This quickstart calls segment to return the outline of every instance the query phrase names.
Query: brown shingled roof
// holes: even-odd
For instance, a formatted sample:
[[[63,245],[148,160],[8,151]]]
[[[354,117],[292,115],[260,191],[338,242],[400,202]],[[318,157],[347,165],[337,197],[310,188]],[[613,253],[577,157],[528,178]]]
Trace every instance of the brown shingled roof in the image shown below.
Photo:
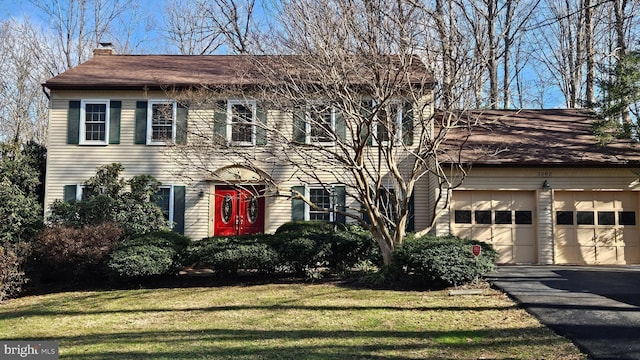
[[[274,75],[286,73],[293,76],[309,78],[310,69],[306,68],[302,57],[274,55],[269,56],[230,55],[102,55],[93,58],[49,80],[44,85],[50,89],[131,89],[171,87],[189,87],[201,85],[228,86],[244,86],[271,83],[267,81],[267,73]],[[418,59],[410,64],[411,80],[416,84],[433,84],[433,79],[422,62]],[[352,75],[355,84],[360,74],[356,73]],[[270,71],[260,71],[266,68]],[[352,69],[359,69],[354,65]]]
[[[452,131],[443,149],[443,157],[448,157],[457,156],[457,150],[462,144],[461,161],[468,164],[484,166],[494,165],[515,166],[640,166],[640,145],[630,140],[616,140],[604,147],[598,145],[598,140],[593,133],[592,125],[596,119],[591,112],[573,109],[554,109],[550,110],[479,110],[466,112],[464,116],[469,125]],[[442,158],[444,162],[452,158]]]

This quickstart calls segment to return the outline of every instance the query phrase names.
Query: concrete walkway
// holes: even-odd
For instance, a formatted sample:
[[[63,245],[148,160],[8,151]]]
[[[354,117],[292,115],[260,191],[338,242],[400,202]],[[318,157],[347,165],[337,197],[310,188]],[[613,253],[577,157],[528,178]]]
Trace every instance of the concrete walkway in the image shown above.
[[[503,266],[496,272],[489,275],[489,281],[496,287],[501,289],[515,299],[528,311],[533,314],[543,323],[561,335],[570,339],[593,359],[640,359],[640,266]]]

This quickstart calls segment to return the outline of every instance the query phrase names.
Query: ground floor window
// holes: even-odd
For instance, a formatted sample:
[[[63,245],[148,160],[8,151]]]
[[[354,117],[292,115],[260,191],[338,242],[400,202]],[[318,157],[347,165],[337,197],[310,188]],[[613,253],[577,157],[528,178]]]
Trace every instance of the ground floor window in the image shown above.
[[[329,211],[322,209],[332,209],[332,205],[331,192],[329,189],[322,187],[310,187],[308,191],[309,191],[309,198],[310,202],[314,204],[317,208],[308,205],[308,220],[325,221],[333,221],[333,213]]]

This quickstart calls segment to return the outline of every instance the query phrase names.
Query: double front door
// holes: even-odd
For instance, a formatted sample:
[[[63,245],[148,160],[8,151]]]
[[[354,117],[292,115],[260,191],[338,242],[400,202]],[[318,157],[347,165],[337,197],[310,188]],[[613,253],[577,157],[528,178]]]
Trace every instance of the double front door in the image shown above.
[[[263,194],[264,190],[264,186],[231,186],[225,185],[215,187],[214,208],[214,235],[219,236],[226,236],[259,233],[264,232],[264,214],[265,204]]]

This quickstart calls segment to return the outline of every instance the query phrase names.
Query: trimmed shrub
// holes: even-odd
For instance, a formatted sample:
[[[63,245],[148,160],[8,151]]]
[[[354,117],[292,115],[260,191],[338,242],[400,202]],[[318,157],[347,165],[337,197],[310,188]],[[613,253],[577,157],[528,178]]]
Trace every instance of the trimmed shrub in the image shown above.
[[[273,236],[271,245],[280,256],[282,266],[292,269],[297,275],[303,275],[309,269],[323,265],[326,256],[326,252],[329,251],[330,243],[312,236],[307,237],[301,236],[291,233],[283,233]]]
[[[473,282],[494,269],[497,255],[495,251],[489,244],[475,240],[464,239],[450,235],[443,237],[428,236],[417,238],[407,238],[401,248],[396,251],[396,258],[398,265],[404,267],[407,273],[416,277],[419,282],[424,284],[457,286]],[[476,257],[472,254],[472,245],[480,245],[482,250],[480,256]]]
[[[358,225],[348,225],[345,229],[334,232],[330,238],[330,250],[326,258],[328,266],[333,269],[340,270],[352,269],[359,264],[368,263],[380,266],[382,265],[382,258],[377,244],[373,238],[371,232]]]
[[[5,246],[0,246],[0,301],[2,301],[12,297],[20,293],[27,282],[27,278],[23,270],[23,266],[28,253],[29,253],[29,247],[27,243],[11,244],[6,243]]]
[[[110,273],[119,277],[140,277],[169,274],[180,266],[184,257],[184,254],[190,242],[189,238],[171,231],[160,231],[152,233],[138,235],[122,241],[111,255],[107,264]]]
[[[111,273],[123,278],[133,278],[168,274],[173,268],[176,253],[171,247],[161,247],[154,245],[136,245],[119,248],[111,254],[107,265]]]
[[[187,258],[190,264],[197,267],[208,267],[216,271],[233,274],[237,273],[240,269],[249,270],[255,270],[268,273],[273,272],[279,263],[279,258],[278,254],[272,247],[268,245],[268,239],[274,235],[260,234],[237,237],[216,237],[204,239],[200,241],[194,242],[190,245],[187,251]]]
[[[276,229],[276,238],[277,242],[274,246],[284,260],[289,262],[291,266],[299,272],[318,265],[327,266],[335,270],[351,269],[362,261],[370,261],[376,264],[381,263],[381,259],[377,245],[370,232],[358,225],[348,225],[314,221],[287,222]]]
[[[120,227],[113,223],[103,223],[96,225],[87,225],[80,228],[61,226],[48,227],[35,239],[35,254],[44,263],[52,267],[57,272],[78,277],[87,277],[101,273],[101,267],[108,255],[117,245],[124,233]]]

